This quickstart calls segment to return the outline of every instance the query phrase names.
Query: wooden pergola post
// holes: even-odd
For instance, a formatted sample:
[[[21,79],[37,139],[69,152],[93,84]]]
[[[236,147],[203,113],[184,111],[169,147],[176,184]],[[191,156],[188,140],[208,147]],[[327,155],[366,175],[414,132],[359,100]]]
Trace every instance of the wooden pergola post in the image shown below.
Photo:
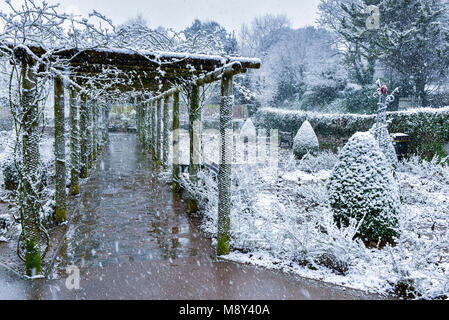
[[[145,144],[145,111],[140,98],[138,101],[138,107],[140,111],[140,121],[139,119],[140,127],[140,133],[142,144]]]
[[[161,136],[162,116],[161,99],[157,99],[157,121],[156,140],[156,158],[157,166],[161,166],[162,153]]]
[[[138,131],[138,135],[142,144],[146,143],[145,142],[144,121],[144,112],[141,100],[138,96],[136,99],[136,105],[138,117],[139,121],[138,120],[139,126]]]
[[[180,188],[179,183],[179,171],[180,173],[179,166],[179,91],[175,91],[173,95],[173,106],[172,117],[173,115],[172,124],[172,177],[173,191],[178,192]]]
[[[134,109],[136,113],[136,134],[139,139],[141,138],[141,132],[140,115],[140,111],[139,107],[137,103],[137,97],[134,97],[133,102]]]
[[[104,105],[103,103],[98,105],[98,111],[97,115],[98,121],[98,134],[97,141],[98,147],[97,154],[99,154],[103,149],[105,139],[104,138],[104,121],[105,123],[104,116]]]
[[[81,93],[80,114],[80,160],[80,178],[87,178],[88,174],[88,161],[89,163],[88,146],[89,137],[88,128],[88,115],[87,96],[85,92]]]
[[[163,120],[163,158],[162,160],[163,168],[166,169],[168,168],[168,164],[169,144],[169,105],[170,95],[166,95],[164,99]]]
[[[145,111],[140,98],[138,101],[138,107],[140,115],[139,124],[140,122],[140,138],[141,142],[144,147],[143,149],[145,150]]]
[[[145,128],[144,126],[145,134],[145,151],[149,153],[150,155],[151,151],[151,122],[150,124],[151,117],[151,113],[150,106],[149,102],[146,101],[143,107],[144,109],[144,116]]]
[[[87,166],[89,169],[92,168],[93,164],[93,147],[92,143],[93,139],[93,118],[92,103],[92,99],[88,99],[90,106],[89,104],[88,106],[86,102],[87,118],[87,147],[88,151]]]
[[[96,100],[92,100],[91,106],[92,126],[92,131],[91,140],[92,138],[91,144],[92,148],[91,152],[92,158],[92,164],[97,158],[97,102]]]
[[[106,143],[109,139],[109,118],[110,108],[109,106],[105,106],[104,108],[104,112],[105,128],[105,141]]]
[[[143,102],[140,102],[139,105],[140,105],[139,107],[141,110],[141,123],[142,139],[143,151],[146,152],[147,147],[147,131],[146,114],[146,110]]]
[[[71,166],[70,187],[70,191],[72,195],[76,195],[80,193],[79,182],[79,170],[80,166],[79,151],[80,140],[79,133],[79,118],[78,114],[77,93],[77,89],[70,85],[69,89],[70,99],[69,97],[70,111],[70,142]]]
[[[218,215],[217,238],[217,256],[229,254],[230,230],[231,191],[231,173],[233,136],[232,135],[233,125],[232,127],[234,98],[232,88],[233,84],[231,72],[228,74],[224,73],[222,77],[221,86],[220,123],[220,134],[221,138],[219,170],[218,177]]]
[[[57,223],[63,222],[67,219],[66,210],[66,181],[65,138],[64,93],[63,78],[59,75],[55,75],[54,80],[54,134],[55,140],[54,144],[55,166],[55,218]]]
[[[152,113],[151,104],[150,102],[146,102],[145,104],[146,114],[146,129],[147,141],[147,145],[146,149],[149,154],[152,154]]]
[[[95,137],[96,147],[97,157],[98,157],[100,152],[102,143],[101,134],[102,130],[101,129],[101,105],[97,100],[96,109],[96,133]]]
[[[201,158],[201,113],[199,97],[200,91],[200,87],[196,83],[192,83],[190,95],[189,129],[190,150],[189,163],[189,178],[192,183],[196,184],[198,180],[197,174],[199,170]],[[198,205],[196,199],[189,197],[188,202],[188,208],[189,214],[198,211]]]
[[[154,161],[156,158],[156,138],[157,132],[156,134],[157,129],[156,118],[156,102],[152,100],[150,108],[151,118],[151,147],[152,157]]]
[[[39,160],[40,157],[39,148],[38,107],[34,97],[36,93],[36,74],[33,68],[31,58],[25,56],[22,60],[21,70],[22,74],[22,107],[25,111],[23,119],[24,134],[22,136],[22,144],[23,152],[22,156],[24,180],[20,190],[22,195],[24,196],[21,208],[21,222],[25,245],[25,263],[27,275],[32,276],[41,274],[40,227],[39,202],[34,191],[39,180],[38,176]]]

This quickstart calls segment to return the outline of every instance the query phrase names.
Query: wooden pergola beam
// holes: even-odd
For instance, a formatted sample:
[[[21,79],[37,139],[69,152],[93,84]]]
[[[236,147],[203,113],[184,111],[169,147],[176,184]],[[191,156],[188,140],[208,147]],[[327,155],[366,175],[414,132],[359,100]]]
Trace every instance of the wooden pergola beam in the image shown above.
[[[199,86],[210,83],[220,80],[223,75],[232,76],[241,73],[246,72],[246,69],[243,68],[240,62],[234,61],[219,68],[198,78],[192,80],[192,85]],[[150,102],[158,100],[174,94],[175,93],[180,91],[181,87],[174,87],[154,97],[149,100]]]

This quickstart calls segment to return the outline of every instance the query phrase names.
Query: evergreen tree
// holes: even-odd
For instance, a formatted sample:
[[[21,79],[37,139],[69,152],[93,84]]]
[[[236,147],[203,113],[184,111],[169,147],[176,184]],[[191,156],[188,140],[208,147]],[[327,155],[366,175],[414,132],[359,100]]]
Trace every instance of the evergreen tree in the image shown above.
[[[449,71],[449,54],[449,29],[447,28],[448,14],[447,2],[443,0],[322,0],[319,7],[321,14],[320,23],[336,32],[343,48],[344,62],[350,71],[351,80],[364,87],[372,84],[377,60],[390,72],[390,85],[400,85],[402,94],[415,94],[425,106],[428,93],[426,87],[430,84],[437,84],[446,77]],[[369,15],[365,10],[370,4],[379,7],[380,17],[379,29],[368,29],[365,24]]]
[[[372,134],[368,132],[356,132],[349,140],[338,155],[338,161],[333,169],[327,185],[330,203],[333,211],[334,220],[338,227],[349,226],[354,218],[359,226],[358,234],[363,240],[389,242],[399,235],[397,231],[398,223],[397,215],[399,211],[400,202],[398,188],[390,165]]]
[[[381,28],[376,43],[378,51],[384,65],[397,73],[398,80],[405,86],[405,90],[413,92],[420,100],[423,106],[427,104],[427,93],[426,85],[437,83],[448,74],[449,58],[449,29],[443,23],[447,17],[447,9],[442,0],[383,0],[380,5],[382,16]]]

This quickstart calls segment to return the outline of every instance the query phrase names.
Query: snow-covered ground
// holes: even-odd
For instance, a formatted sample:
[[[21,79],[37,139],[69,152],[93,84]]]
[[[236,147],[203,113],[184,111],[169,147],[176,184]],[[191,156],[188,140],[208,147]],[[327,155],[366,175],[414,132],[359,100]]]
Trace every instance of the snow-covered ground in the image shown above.
[[[449,166],[420,160],[414,157],[400,164],[397,174],[400,186],[402,207],[399,219],[401,235],[394,246],[387,246],[380,249],[367,247],[359,240],[354,240],[355,225],[339,230],[335,225],[326,190],[327,179],[337,159],[335,154],[323,152],[316,156],[307,156],[302,160],[296,160],[289,150],[282,150],[280,156],[280,169],[276,172],[265,166],[235,166],[232,177],[231,252],[225,259],[262,266],[294,273],[298,275],[350,287],[383,294],[399,293],[403,296],[419,298],[449,298]],[[217,226],[217,185],[209,172],[201,172],[201,188],[193,188],[184,181],[184,185],[201,201],[202,229],[214,239]]]
[[[14,161],[14,149],[16,141],[15,134],[15,130],[9,131],[0,131],[0,202],[9,203],[14,203],[15,198],[10,196],[10,192],[5,191],[4,186],[4,181],[2,169],[3,165],[10,164]],[[13,219],[13,215],[18,216],[17,209],[14,207],[8,211],[6,204],[5,206],[0,207],[0,241],[8,241],[15,233],[20,232],[20,224]],[[53,151],[54,137],[44,136],[40,143],[40,159],[42,164],[46,167],[49,177],[54,177],[54,155]],[[54,204],[53,198],[54,192],[53,186],[50,185],[42,191],[42,196],[44,200],[43,209],[41,213],[41,218],[46,221],[50,221],[53,210],[51,208]]]

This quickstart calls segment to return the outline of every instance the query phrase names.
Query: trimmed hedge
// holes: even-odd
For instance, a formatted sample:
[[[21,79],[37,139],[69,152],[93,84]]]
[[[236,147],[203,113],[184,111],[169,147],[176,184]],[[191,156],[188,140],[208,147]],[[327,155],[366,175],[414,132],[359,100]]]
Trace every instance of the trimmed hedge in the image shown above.
[[[362,131],[367,131],[371,128],[375,121],[376,115],[344,114],[322,114],[314,112],[299,111],[293,110],[285,110],[273,108],[261,108],[255,115],[253,121],[256,127],[263,128],[278,129],[279,131],[290,132],[294,135],[305,120],[309,121],[317,134],[321,148],[335,150],[347,141],[354,133]],[[447,155],[444,150],[444,146],[449,140],[449,106],[442,108],[423,108],[391,112],[387,112],[387,120],[390,122],[389,127],[389,133],[401,132],[410,135],[409,152],[414,153],[426,158],[431,158],[435,156],[443,157]]]

